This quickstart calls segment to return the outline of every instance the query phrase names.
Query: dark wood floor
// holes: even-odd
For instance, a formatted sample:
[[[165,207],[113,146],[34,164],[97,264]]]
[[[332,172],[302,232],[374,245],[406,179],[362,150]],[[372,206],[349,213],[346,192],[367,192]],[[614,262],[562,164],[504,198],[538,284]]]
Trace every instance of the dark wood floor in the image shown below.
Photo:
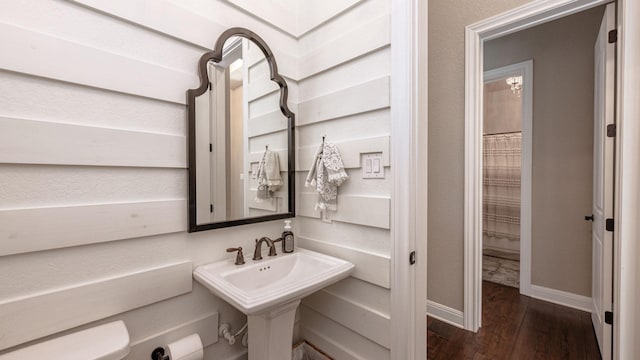
[[[593,330],[589,313],[584,312],[519,295],[518,289],[483,281],[483,305],[482,328],[476,333],[469,332],[428,317],[427,346],[427,359],[472,359],[476,360],[487,359],[601,359]]]

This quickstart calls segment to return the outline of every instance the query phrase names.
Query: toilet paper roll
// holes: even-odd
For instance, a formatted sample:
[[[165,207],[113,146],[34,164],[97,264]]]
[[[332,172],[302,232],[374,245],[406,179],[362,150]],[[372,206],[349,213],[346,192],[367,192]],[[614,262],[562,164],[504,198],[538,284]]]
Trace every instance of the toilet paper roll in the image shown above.
[[[171,360],[203,360],[203,346],[199,335],[196,333],[170,343],[165,347],[167,354]]]

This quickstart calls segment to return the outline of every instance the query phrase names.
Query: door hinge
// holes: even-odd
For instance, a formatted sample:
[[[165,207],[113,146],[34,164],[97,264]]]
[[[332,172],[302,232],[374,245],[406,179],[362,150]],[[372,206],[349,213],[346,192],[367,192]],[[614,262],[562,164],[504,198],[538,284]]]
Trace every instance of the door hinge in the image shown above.
[[[617,125],[615,124],[608,124],[606,130],[607,128],[607,137],[616,137],[617,133]]]
[[[608,34],[608,43],[613,43],[617,42],[618,34],[618,33],[617,29],[613,29],[615,30],[610,30]]]
[[[212,152],[213,148],[212,147],[212,143],[210,143],[209,146],[209,151]]]
[[[212,84],[213,83],[209,82],[209,86],[208,87],[210,92],[212,89]]]
[[[612,232],[614,231],[614,219],[612,218],[607,218],[605,224],[606,230]]]
[[[416,253],[417,252],[413,251],[410,253],[409,260],[410,265],[414,265],[416,261]]]
[[[613,325],[613,312],[609,311],[605,311],[605,313],[604,320],[606,324]]]
[[[214,208],[213,204],[210,204],[210,213],[213,213],[214,212]]]

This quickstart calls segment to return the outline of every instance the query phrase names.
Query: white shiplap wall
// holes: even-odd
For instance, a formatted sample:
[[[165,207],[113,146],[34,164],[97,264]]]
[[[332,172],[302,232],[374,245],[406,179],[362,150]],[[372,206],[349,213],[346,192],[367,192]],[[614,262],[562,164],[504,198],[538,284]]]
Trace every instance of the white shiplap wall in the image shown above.
[[[280,221],[186,235],[185,89],[197,86],[196,61],[212,45],[219,34],[230,26],[244,26],[260,34],[270,46],[290,87],[290,106],[297,114],[297,210],[295,230],[299,245],[345,258],[357,264],[353,276],[304,300],[300,310],[299,334],[338,359],[389,359],[391,338],[389,281],[391,165],[389,161],[390,1],[367,0],[331,14],[298,38],[223,1],[112,0],[46,1],[30,0],[0,5],[0,146],[0,350],[68,329],[124,318],[134,345],[130,359],[147,358],[152,347],[198,330],[207,346],[217,339],[210,331],[218,317],[239,327],[244,317],[190,279],[190,267],[224,258],[224,248],[234,244],[249,248],[255,236],[277,236],[282,229]],[[339,145],[350,179],[340,188],[339,211],[331,216],[333,223],[324,223],[313,209],[314,195],[303,183],[309,161],[322,136]],[[360,153],[382,152],[387,179],[361,180]],[[241,356],[244,349],[219,342],[206,348],[206,358],[226,359]],[[42,324],[21,302],[56,309],[53,318]],[[141,297],[138,290],[147,286],[164,288]],[[171,280],[159,284],[158,275]]]
[[[222,1],[184,1],[177,3],[162,0],[70,1],[26,0],[0,3],[0,210],[0,352],[65,332],[121,318],[127,323],[133,346],[129,359],[147,359],[152,348],[194,332],[199,332],[206,347],[206,359],[228,359],[240,357],[247,350],[217,340],[216,326],[219,319],[241,327],[244,316],[191,280],[192,267],[227,257],[224,249],[234,244],[249,248],[254,238],[265,235],[277,237],[283,227],[279,221],[193,234],[186,234],[186,128],[185,91],[198,85],[196,66],[199,56],[212,47],[220,32],[231,26],[245,26],[260,34],[272,46],[283,74],[296,74],[297,39]]]
[[[389,359],[391,346],[389,273],[391,169],[389,159],[390,113],[389,105],[390,61],[390,2],[386,0],[367,0],[326,20],[319,26],[301,37],[298,70],[298,177],[298,204],[297,239],[300,246],[348,259],[356,265],[353,276],[303,300],[300,311],[299,336],[308,340],[336,359]],[[323,222],[320,213],[314,210],[316,195],[311,188],[304,188],[304,181],[314,153],[324,134],[328,141],[336,143],[342,155],[350,179],[339,188],[338,211],[330,215],[332,223]],[[382,151],[386,179],[361,179],[360,154]]]
[[[247,120],[247,147],[249,155],[245,165],[247,169],[257,168],[263,156],[266,147],[278,154],[281,173],[284,184],[273,194],[272,198],[259,203],[255,201],[258,182],[256,174],[250,173],[245,175],[248,180],[248,188],[245,202],[247,206],[245,213],[249,216],[270,215],[276,213],[287,212],[288,204],[287,160],[288,156],[288,118],[282,114],[279,106],[280,100],[280,87],[269,78],[271,74],[268,62],[259,48],[249,41],[245,41],[243,50],[245,75],[243,80],[247,91],[245,99],[247,103],[245,116]],[[289,99],[297,99],[297,90],[295,80],[288,78],[287,82],[289,94]],[[288,107],[296,114],[296,108],[295,101],[289,101]]]

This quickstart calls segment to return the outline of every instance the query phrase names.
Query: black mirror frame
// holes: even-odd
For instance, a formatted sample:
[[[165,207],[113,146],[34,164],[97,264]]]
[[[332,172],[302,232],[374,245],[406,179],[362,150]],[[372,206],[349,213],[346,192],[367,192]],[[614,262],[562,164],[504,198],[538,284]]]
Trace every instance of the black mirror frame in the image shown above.
[[[281,219],[295,217],[295,115],[287,106],[288,92],[287,84],[283,77],[279,75],[276,62],[271,50],[262,38],[250,30],[238,26],[227,30],[221,34],[216,43],[213,51],[205,53],[200,59],[198,64],[200,83],[199,88],[187,90],[188,128],[188,225],[188,232],[194,232]],[[222,221],[198,225],[196,218],[196,153],[195,134],[196,130],[195,107],[195,98],[207,91],[209,84],[207,65],[210,60],[219,63],[222,59],[224,43],[232,36],[239,36],[251,40],[262,50],[269,65],[271,80],[278,84],[280,91],[280,98],[279,105],[282,112],[288,119],[288,203],[288,212],[271,215],[260,216],[226,221]]]

